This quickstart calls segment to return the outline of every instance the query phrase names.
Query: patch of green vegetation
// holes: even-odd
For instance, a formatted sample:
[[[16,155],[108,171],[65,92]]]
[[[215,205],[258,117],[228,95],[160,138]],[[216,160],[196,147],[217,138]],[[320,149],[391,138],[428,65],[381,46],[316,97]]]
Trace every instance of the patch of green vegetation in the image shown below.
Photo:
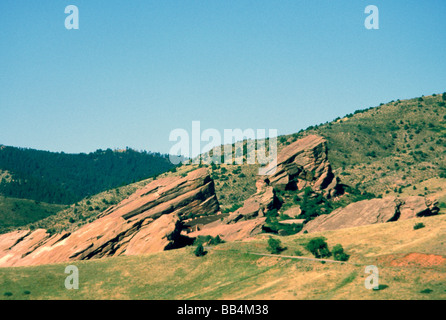
[[[195,245],[197,246],[201,244],[202,245],[216,245],[226,242],[222,240],[218,234],[216,237],[209,236],[211,235],[207,235],[205,236],[199,236],[195,239],[194,244]]]
[[[234,212],[238,209],[242,207],[244,205],[241,203],[236,203],[234,204],[230,207],[223,210],[222,211],[223,213],[227,213]]]
[[[51,204],[31,200],[11,198],[0,196],[0,234],[8,231],[54,215],[67,207],[63,205]]]
[[[291,224],[286,224],[280,223],[279,218],[288,218],[286,217],[279,217],[277,210],[274,209],[267,212],[266,217],[265,224],[263,227],[263,231],[270,233],[273,233],[283,235],[292,235],[297,233],[301,231],[303,227],[303,224],[299,224],[295,223]]]
[[[414,230],[417,230],[425,227],[425,226],[424,224],[420,222],[421,223],[416,223],[413,227]]]
[[[332,251],[333,256],[336,261],[348,261],[350,256],[344,252],[344,250],[341,244],[335,244],[337,245],[333,246]]]
[[[424,289],[420,291],[420,293],[425,294],[429,294],[433,292],[434,291],[428,288],[426,289]]]
[[[272,254],[279,254],[283,251],[287,249],[283,247],[282,246],[281,241],[278,239],[274,239],[276,238],[269,237],[268,241],[268,245],[267,250]]]
[[[308,243],[305,248],[315,256],[315,258],[327,258],[331,256],[332,254],[329,250],[328,245],[325,240],[327,239],[323,237],[317,237],[312,239],[308,242]]]
[[[194,255],[198,257],[202,257],[202,256],[206,255],[207,252],[204,249],[203,245],[201,243],[197,245],[194,251]]]

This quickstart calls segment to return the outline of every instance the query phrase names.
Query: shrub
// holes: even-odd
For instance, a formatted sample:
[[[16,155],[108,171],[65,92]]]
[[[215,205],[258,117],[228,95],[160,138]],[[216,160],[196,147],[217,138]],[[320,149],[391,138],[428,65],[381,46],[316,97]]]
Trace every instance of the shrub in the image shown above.
[[[285,250],[287,248],[283,248],[281,245],[281,241],[279,239],[275,239],[271,237],[268,240],[268,246],[267,248],[270,253],[274,254],[278,254]]]
[[[426,226],[422,223],[416,223],[413,227],[414,230],[420,229],[425,227]]]
[[[5,296],[9,297],[13,295],[11,292],[5,292],[4,295]]]
[[[329,251],[328,246],[325,240],[326,239],[322,237],[318,237],[310,240],[306,246],[306,249],[310,252],[317,258],[326,258],[331,256],[331,252]]]
[[[346,261],[349,259],[349,255],[345,253],[343,248],[341,244],[336,244],[332,249],[332,253],[335,260],[338,261]]]
[[[423,289],[425,290],[421,290],[420,293],[425,294],[429,294],[434,291],[430,289]]]
[[[221,243],[222,243],[226,242],[222,240],[218,234],[217,236],[211,239],[210,241],[210,245],[217,245]]]
[[[195,256],[200,257],[204,256],[207,252],[204,249],[202,244],[199,244],[194,251]]]
[[[215,238],[209,235],[205,236],[199,236],[195,239],[194,244],[195,245],[217,245],[224,242],[220,237],[218,234]]]

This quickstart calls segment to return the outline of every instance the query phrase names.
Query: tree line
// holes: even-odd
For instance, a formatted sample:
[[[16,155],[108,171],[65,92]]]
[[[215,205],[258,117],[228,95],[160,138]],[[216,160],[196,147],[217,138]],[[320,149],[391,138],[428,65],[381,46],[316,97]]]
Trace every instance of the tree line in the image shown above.
[[[169,170],[174,166],[166,155],[144,151],[140,152],[129,148],[118,152],[110,149],[97,151],[87,154],[67,154],[62,152],[58,153],[31,149],[3,146],[0,150],[0,170],[5,170],[11,173],[12,177],[11,181],[4,179],[0,182],[0,194],[9,197],[28,199],[50,203],[69,204],[76,202],[86,197],[103,191],[148,178]]]

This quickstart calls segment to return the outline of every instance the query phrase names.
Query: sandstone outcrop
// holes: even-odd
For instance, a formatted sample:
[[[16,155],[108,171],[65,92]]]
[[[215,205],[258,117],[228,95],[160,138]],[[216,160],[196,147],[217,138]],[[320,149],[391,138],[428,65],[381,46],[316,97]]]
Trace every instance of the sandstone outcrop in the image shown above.
[[[327,215],[322,215],[307,223],[302,231],[315,232],[347,228],[365,225],[395,221],[408,219],[416,217],[432,215],[438,213],[438,209],[435,202],[430,201],[420,196],[414,196],[403,199],[392,197],[388,197],[381,199],[377,199],[365,200],[352,203],[344,208],[340,208]]]
[[[189,173],[186,177],[169,177],[153,181],[117,205],[106,210],[97,220],[82,227],[71,234],[66,233],[51,235],[45,230],[41,229],[33,231],[17,231],[0,235],[0,266],[19,266],[45,264],[78,260],[96,259],[109,256],[142,254],[175,248],[191,243],[190,239],[181,234],[182,226],[181,220],[192,214],[196,216],[214,214],[220,209],[214,190],[214,184],[206,169],[202,168]]]
[[[327,156],[327,142],[323,137],[315,135],[309,135],[285,147],[277,156],[277,163],[270,164],[265,171],[268,176],[265,180],[266,184],[281,189],[301,190],[310,186],[313,190],[322,192],[327,197],[332,197],[342,193],[342,187],[340,186],[338,178],[334,176],[332,169]]]
[[[282,190],[288,189],[293,190],[301,190],[310,186],[315,192],[319,192],[328,197],[335,196],[343,192],[338,180],[333,173],[327,157],[327,144],[325,139],[316,135],[309,135],[287,146],[278,154],[277,161],[266,168],[267,177],[259,178],[256,183],[257,192],[245,201],[242,207],[238,209],[223,220],[203,227],[198,231],[190,234],[190,236],[203,235],[210,235],[214,236],[218,234],[225,240],[230,241],[235,239],[239,240],[247,236],[252,236],[261,232],[266,219],[264,218],[268,211],[280,208],[281,204],[275,193],[275,188]],[[300,208],[296,206],[285,213],[292,218],[297,218],[301,212]],[[292,220],[288,223],[300,222],[303,220]]]
[[[284,211],[283,214],[290,217],[291,218],[297,218],[302,212],[302,211],[299,205],[292,207]]]
[[[228,224],[220,221],[209,224],[205,226],[201,230],[188,234],[189,237],[193,237],[204,236],[209,235],[213,237],[220,236],[220,238],[226,241],[231,241],[244,240],[252,237],[262,232],[264,223],[266,218],[257,218],[254,219],[236,222],[237,223]]]

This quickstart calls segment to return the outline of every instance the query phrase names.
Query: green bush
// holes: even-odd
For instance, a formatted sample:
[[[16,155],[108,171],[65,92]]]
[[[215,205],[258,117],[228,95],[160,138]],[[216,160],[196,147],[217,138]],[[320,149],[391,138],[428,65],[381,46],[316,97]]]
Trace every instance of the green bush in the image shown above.
[[[337,244],[332,248],[332,252],[333,256],[336,261],[348,261],[348,260],[350,256],[344,252],[344,250],[341,244]]]
[[[218,234],[216,237],[213,237],[209,235],[206,236],[199,236],[195,239],[194,244],[194,245],[198,246],[199,245],[217,245],[224,242],[220,237]]]
[[[434,291],[430,289],[423,289],[425,290],[421,290],[420,293],[425,294],[429,294]]]
[[[322,237],[318,237],[310,240],[306,246],[306,249],[310,252],[317,258],[326,258],[331,256],[331,253],[325,240],[326,239]]]
[[[207,252],[204,249],[202,244],[199,244],[194,251],[195,256],[200,257],[204,256]]]
[[[424,224],[420,222],[421,223],[416,223],[413,227],[414,230],[420,229],[425,227],[425,226]]]
[[[271,237],[268,240],[268,248],[267,246],[268,251],[272,254],[279,254],[286,249],[281,246],[281,242],[279,239],[275,239]]]
[[[217,245],[221,243],[225,243],[224,242],[220,237],[218,234],[217,236],[211,239],[209,243],[211,245]]]

